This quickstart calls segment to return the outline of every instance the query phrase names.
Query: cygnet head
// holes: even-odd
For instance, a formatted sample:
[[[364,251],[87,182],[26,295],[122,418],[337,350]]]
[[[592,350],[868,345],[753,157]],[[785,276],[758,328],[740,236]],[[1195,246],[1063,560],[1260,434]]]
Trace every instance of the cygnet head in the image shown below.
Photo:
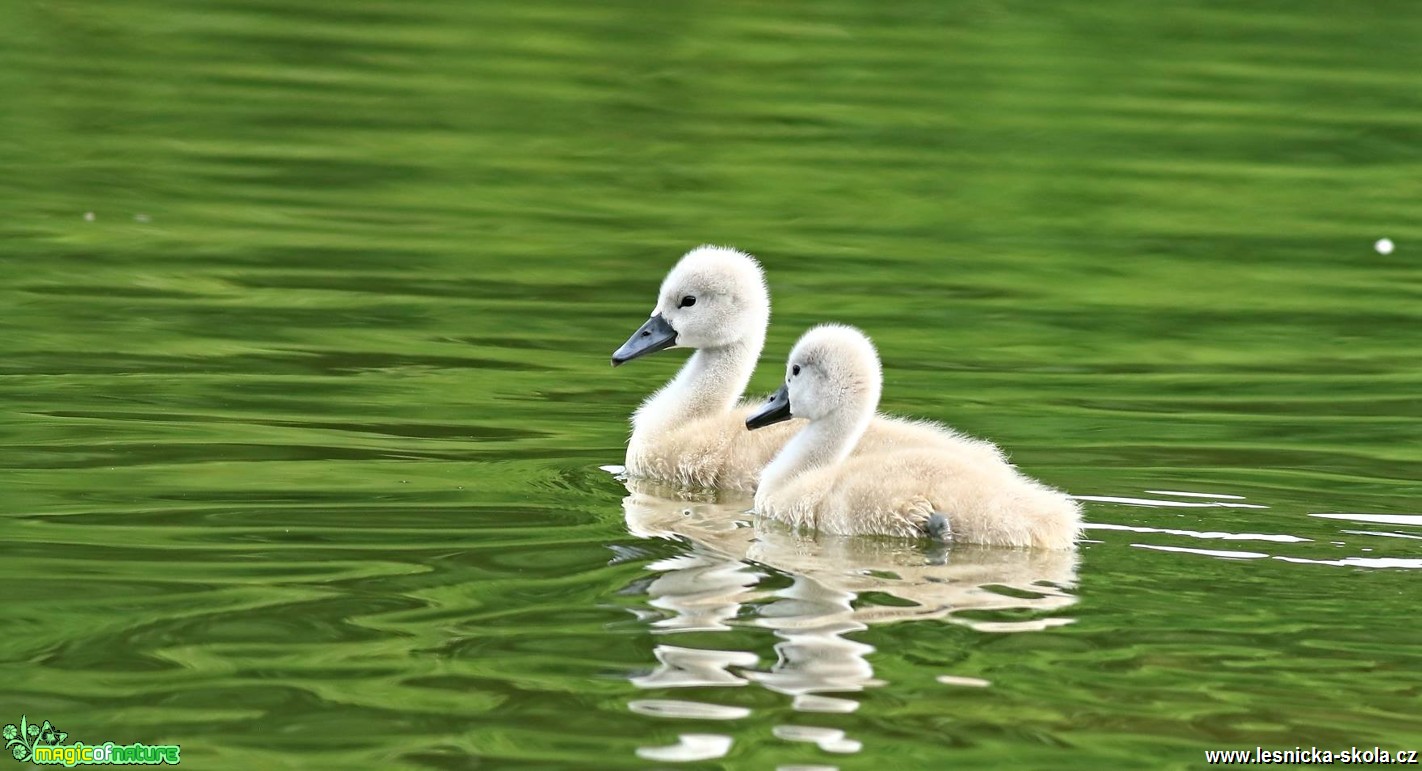
[[[860,330],[846,325],[822,324],[807,331],[795,345],[787,362],[785,382],[761,410],[749,417],[746,422],[748,428],[755,429],[795,417],[815,421],[837,416],[856,421],[870,416],[878,404],[882,386],[881,366],[874,344]]]
[[[758,353],[769,321],[770,301],[762,269],[754,257],[731,248],[706,245],[698,247],[685,254],[663,281],[651,318],[612,355],[613,366],[672,346],[702,349],[719,348],[742,343],[752,343]]]

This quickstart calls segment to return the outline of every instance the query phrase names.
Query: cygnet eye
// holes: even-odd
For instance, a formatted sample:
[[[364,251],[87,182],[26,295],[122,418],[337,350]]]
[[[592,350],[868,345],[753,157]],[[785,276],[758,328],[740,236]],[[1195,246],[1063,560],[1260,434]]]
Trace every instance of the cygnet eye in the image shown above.
[[[682,297],[678,306],[679,308],[683,308],[693,306],[696,302],[696,297],[688,295],[683,297]]]
[[[800,373],[801,367],[798,365],[794,365],[792,368],[792,376],[798,376]]]

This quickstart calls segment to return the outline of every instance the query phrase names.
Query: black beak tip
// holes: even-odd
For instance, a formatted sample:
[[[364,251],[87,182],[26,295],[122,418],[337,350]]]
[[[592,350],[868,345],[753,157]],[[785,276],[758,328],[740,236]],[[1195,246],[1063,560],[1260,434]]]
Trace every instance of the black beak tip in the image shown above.
[[[754,430],[791,419],[791,408],[786,390],[783,385],[779,390],[768,399],[766,404],[758,411],[748,416],[745,422],[747,430]]]
[[[615,367],[637,358],[663,350],[676,345],[677,333],[659,313],[652,317],[637,330],[611,357],[611,365]]]

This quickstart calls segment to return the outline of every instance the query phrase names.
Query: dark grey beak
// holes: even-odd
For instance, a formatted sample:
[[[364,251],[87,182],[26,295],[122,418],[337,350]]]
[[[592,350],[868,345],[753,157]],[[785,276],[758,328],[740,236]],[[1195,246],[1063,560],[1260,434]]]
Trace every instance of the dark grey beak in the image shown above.
[[[787,385],[782,385],[769,399],[767,403],[758,411],[747,418],[746,423],[747,428],[751,430],[767,426],[787,420],[792,417]]]
[[[677,332],[658,314],[653,316],[636,331],[612,356],[612,363],[614,367],[626,362],[667,348],[676,344]]]

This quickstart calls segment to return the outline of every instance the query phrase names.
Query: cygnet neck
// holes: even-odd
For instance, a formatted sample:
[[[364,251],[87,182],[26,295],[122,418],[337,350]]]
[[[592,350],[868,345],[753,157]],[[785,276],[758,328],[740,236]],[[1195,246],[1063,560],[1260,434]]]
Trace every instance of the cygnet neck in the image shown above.
[[[687,421],[730,411],[748,386],[765,339],[762,335],[752,335],[725,346],[697,349],[673,379],[643,404],[634,417],[634,433],[646,431],[661,433]]]
[[[791,439],[770,464],[762,472],[757,492],[757,500],[771,494],[803,473],[818,468],[836,465],[849,456],[867,429],[873,417],[874,405],[870,404],[847,405],[824,416],[811,421]]]

